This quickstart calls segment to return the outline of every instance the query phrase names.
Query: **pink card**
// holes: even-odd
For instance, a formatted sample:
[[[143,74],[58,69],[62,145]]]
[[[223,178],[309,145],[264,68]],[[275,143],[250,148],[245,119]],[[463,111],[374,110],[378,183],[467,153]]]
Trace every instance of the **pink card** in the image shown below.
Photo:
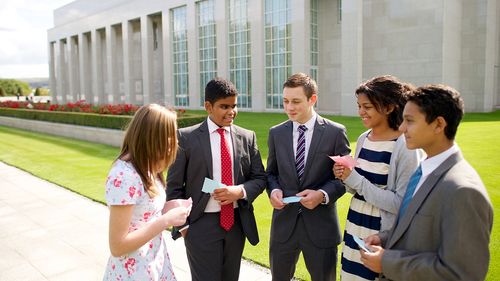
[[[350,169],[352,169],[356,166],[358,165],[357,161],[350,156],[350,155],[347,155],[343,156],[329,156],[332,160]]]
[[[162,214],[164,214],[173,208],[182,207],[188,208],[189,212],[191,210],[192,204],[192,198],[188,198],[190,199],[176,199],[168,201],[164,204],[164,207],[162,211]]]

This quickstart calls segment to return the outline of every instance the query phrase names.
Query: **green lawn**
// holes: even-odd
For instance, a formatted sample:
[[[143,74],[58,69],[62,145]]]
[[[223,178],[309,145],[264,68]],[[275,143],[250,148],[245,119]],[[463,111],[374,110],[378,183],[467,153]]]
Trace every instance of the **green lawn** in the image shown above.
[[[104,193],[103,184],[111,163],[118,153],[119,149],[113,147],[18,130],[0,126],[0,160],[28,171],[33,174],[63,186],[99,202],[104,202]],[[458,132],[457,141],[469,162],[477,169],[489,191],[497,215],[500,207],[500,191],[497,187],[500,183],[500,165],[496,164],[496,159],[500,154],[500,146],[494,144],[500,137],[500,111],[487,114],[467,114]],[[272,211],[266,196],[262,195],[255,201],[255,206],[261,241],[255,248],[248,244],[244,253],[245,257],[263,265],[268,265],[268,255],[269,233]],[[253,130],[257,133],[259,147],[265,164],[267,156],[267,139],[269,127],[286,120],[286,115],[275,113],[251,113],[241,112],[237,118],[236,124]],[[500,222],[495,215],[495,223],[490,246],[492,258],[490,264],[490,268],[487,280],[500,280],[500,228],[496,227]],[[333,120],[344,124],[348,129],[348,135],[353,148],[357,137],[364,130],[358,118],[350,117],[325,116]],[[350,197],[346,195],[338,201],[338,207],[341,226],[344,225]],[[296,270],[296,276],[305,280],[310,280],[302,260]]]

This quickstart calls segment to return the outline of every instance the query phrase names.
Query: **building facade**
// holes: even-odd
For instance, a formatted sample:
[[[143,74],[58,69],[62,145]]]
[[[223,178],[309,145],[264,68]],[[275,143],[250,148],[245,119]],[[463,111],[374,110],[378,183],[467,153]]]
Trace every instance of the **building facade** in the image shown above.
[[[58,103],[73,102],[83,99],[91,103],[129,103],[138,104],[157,103],[188,109],[200,109],[203,105],[205,84],[214,77],[219,76],[230,79],[239,91],[238,105],[241,110],[261,112],[266,111],[282,111],[282,85],[288,76],[297,72],[307,73],[317,80],[319,88],[317,111],[345,115],[357,115],[354,90],[359,83],[374,76],[391,74],[416,85],[431,83],[445,83],[458,89],[463,95],[467,111],[489,112],[500,106],[500,3],[496,0],[219,0],[77,0],[54,11],[54,28],[48,30],[50,84],[53,100]]]

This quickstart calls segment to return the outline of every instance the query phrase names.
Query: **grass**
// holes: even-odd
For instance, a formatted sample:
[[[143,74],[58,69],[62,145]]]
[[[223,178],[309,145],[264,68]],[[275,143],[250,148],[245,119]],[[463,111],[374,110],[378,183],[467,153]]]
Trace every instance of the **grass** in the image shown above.
[[[104,202],[104,181],[113,160],[119,152],[118,148],[86,142],[24,131],[0,126],[0,160],[30,172],[35,175],[65,187],[99,202]],[[466,158],[479,173],[488,189],[496,214],[500,212],[500,190],[494,187],[500,186],[500,165],[495,164],[500,153],[500,146],[494,145],[500,137],[500,111],[492,113],[467,113],[458,131],[457,141]],[[254,202],[261,241],[255,248],[248,244],[245,249],[244,256],[260,264],[268,266],[269,231],[271,222],[271,209],[266,195],[262,195]],[[268,131],[270,127],[286,120],[286,115],[278,113],[255,113],[241,112],[236,120],[236,124],[255,131],[258,138],[258,144],[265,164],[267,156],[267,143]],[[490,243],[491,260],[487,280],[500,280],[500,228],[494,227]],[[353,148],[357,137],[364,130],[358,118],[352,117],[325,116],[332,120],[342,123],[348,128],[348,135]],[[341,227],[344,226],[349,203],[351,196],[347,195],[338,200],[337,205]],[[306,280],[310,280],[301,258],[296,271],[296,277]],[[498,225],[500,221],[496,215],[494,225]]]

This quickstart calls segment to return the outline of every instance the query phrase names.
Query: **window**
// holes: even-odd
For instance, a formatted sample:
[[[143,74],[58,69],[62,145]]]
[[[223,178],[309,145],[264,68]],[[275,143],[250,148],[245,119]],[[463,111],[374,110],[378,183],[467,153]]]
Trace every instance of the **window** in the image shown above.
[[[248,9],[248,0],[229,0],[229,65],[230,79],[234,84],[238,91],[238,106],[244,108],[251,108],[252,104],[251,99],[252,86],[251,73],[251,49],[250,28],[248,20],[247,7]]]
[[[197,2],[198,35],[198,44],[200,76],[200,106],[204,106],[204,90],[206,85],[209,81],[217,76],[217,64],[216,41],[216,26],[214,16],[214,0],[206,0]]]
[[[173,68],[173,81],[174,103],[175,106],[185,107],[189,106],[188,59],[187,36],[187,29],[186,6],[171,9],[170,15],[171,23],[171,28]]]
[[[290,4],[290,0],[265,0],[265,51],[266,91],[266,107],[273,109],[283,108],[282,95],[282,85],[291,74],[291,25],[290,21],[291,15]]]

